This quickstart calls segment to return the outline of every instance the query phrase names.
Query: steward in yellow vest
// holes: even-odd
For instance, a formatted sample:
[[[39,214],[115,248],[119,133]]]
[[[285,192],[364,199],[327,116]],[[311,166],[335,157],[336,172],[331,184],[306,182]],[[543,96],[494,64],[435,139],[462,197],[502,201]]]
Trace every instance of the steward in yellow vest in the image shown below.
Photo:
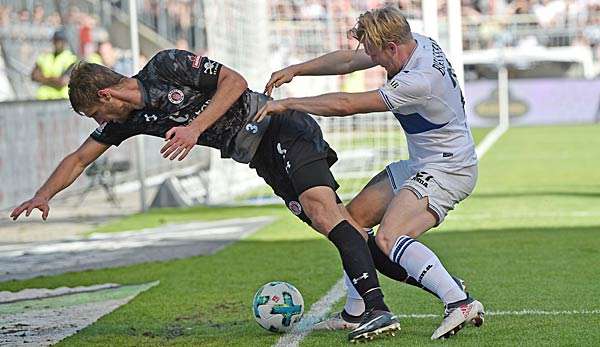
[[[64,99],[68,98],[68,87],[70,68],[78,61],[77,57],[68,49],[65,31],[59,30],[54,33],[53,38],[54,52],[41,54],[37,59],[36,64],[32,72],[31,77],[33,81],[40,83],[37,93],[37,100]]]

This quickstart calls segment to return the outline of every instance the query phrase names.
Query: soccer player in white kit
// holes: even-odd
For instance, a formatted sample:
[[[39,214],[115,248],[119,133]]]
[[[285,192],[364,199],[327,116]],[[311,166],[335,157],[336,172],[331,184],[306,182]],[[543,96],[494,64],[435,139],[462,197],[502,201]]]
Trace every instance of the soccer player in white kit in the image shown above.
[[[290,81],[297,75],[328,75],[345,74],[379,65],[387,69],[388,81],[380,89],[358,93],[330,93],[312,97],[290,98],[267,102],[256,116],[257,120],[267,115],[276,115],[291,109],[323,116],[346,116],[360,113],[392,111],[404,130],[408,143],[409,159],[391,163],[379,174],[349,203],[348,208],[354,220],[366,230],[380,224],[374,240],[377,246],[369,247],[375,262],[388,268],[395,266],[441,299],[446,306],[442,323],[430,338],[435,339],[452,336],[468,322],[480,327],[483,322],[484,306],[463,290],[460,283],[451,277],[434,252],[417,240],[418,236],[441,223],[449,211],[473,191],[477,177],[477,158],[471,133],[466,121],[463,96],[450,63],[441,49],[433,39],[411,32],[408,22],[397,7],[389,6],[368,11],[359,16],[356,26],[349,32],[365,49],[336,51],[273,73],[265,89],[268,95],[272,89]],[[345,309],[360,306],[360,298],[346,275],[349,298]],[[347,316],[332,317],[343,323],[339,328],[354,328],[357,324],[351,323]]]

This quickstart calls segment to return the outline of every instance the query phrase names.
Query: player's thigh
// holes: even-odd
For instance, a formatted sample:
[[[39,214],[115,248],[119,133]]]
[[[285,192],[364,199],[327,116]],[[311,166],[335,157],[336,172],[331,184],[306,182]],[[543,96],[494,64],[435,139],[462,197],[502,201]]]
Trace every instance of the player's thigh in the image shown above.
[[[397,193],[390,203],[383,217],[376,237],[376,241],[380,248],[388,255],[398,237],[405,235],[416,238],[437,224],[438,218],[429,206],[429,199],[427,196],[419,198],[412,189],[404,188]]]
[[[363,228],[372,228],[380,223],[387,208],[394,196],[394,193],[389,180],[387,170],[383,170],[369,181],[365,187],[347,204],[347,210],[355,221]]]

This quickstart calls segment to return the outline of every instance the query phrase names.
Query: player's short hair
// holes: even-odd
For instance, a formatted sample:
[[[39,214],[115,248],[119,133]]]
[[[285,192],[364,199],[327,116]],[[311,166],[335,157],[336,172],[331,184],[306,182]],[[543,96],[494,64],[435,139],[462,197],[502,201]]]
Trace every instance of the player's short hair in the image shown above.
[[[72,107],[76,112],[81,113],[89,107],[97,103],[99,99],[97,92],[102,89],[118,84],[120,80],[126,77],[102,65],[82,61],[75,64],[71,72],[68,87],[69,99]]]
[[[410,26],[406,18],[401,11],[396,5],[389,5],[385,7],[366,11],[358,17],[356,25],[352,29],[348,31],[348,35],[354,38],[364,45],[366,40],[371,45],[383,50],[387,43],[392,42],[399,44],[404,44],[409,42],[413,39]]]

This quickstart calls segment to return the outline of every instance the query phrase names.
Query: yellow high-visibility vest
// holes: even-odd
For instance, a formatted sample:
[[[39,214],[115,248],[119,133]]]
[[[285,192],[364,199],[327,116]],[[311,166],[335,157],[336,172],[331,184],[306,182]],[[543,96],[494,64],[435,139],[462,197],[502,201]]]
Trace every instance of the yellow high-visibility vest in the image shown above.
[[[97,53],[95,52],[91,54],[90,55],[86,60],[90,63],[93,63],[101,65],[105,65],[103,63],[102,57]]]
[[[39,56],[36,62],[37,65],[41,71],[42,75],[46,77],[61,77],[66,72],[69,67],[77,61],[77,57],[70,50],[63,50],[61,53],[55,56],[54,53],[46,53]],[[58,99],[64,99],[68,98],[68,87],[56,88],[44,85],[40,85],[37,91],[37,97],[39,100]]]

